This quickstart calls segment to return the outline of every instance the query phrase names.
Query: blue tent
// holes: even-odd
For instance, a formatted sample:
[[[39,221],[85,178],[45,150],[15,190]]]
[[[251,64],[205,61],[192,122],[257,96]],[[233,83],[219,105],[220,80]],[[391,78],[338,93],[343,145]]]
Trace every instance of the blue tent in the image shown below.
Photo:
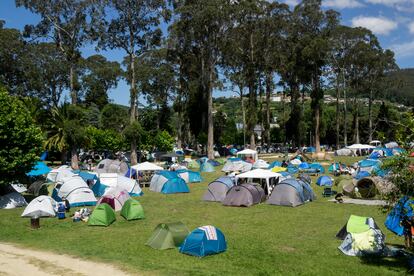
[[[412,217],[414,214],[412,206],[414,205],[414,200],[407,198],[409,197],[403,196],[405,197],[401,198],[388,215],[385,222],[385,226],[391,231],[399,236],[403,236],[404,230],[402,226],[401,227],[401,222],[405,215],[407,217]]]
[[[34,166],[32,170],[28,173],[25,175],[30,176],[38,176],[46,174],[48,174],[51,170],[44,162],[40,161],[38,161]]]
[[[291,174],[294,174],[298,172],[299,170],[298,168],[292,165],[290,165],[287,167],[287,171]]]
[[[305,169],[309,169],[310,167],[310,165],[306,162],[302,162],[299,166],[298,165],[299,169],[304,170]]]
[[[310,169],[314,169],[316,170],[320,173],[325,173],[325,170],[323,166],[319,163],[314,163],[310,164]]]
[[[132,176],[132,178],[136,176],[137,171],[133,169],[129,168],[128,167],[128,171],[124,174],[126,175],[123,176],[131,178]]]
[[[306,152],[311,153],[312,153],[316,152],[316,148],[311,146],[312,147],[308,147],[306,150]]]
[[[360,167],[370,167],[379,166],[381,165],[381,161],[380,161],[376,159],[365,159],[360,161],[358,162],[360,163],[358,163]]]
[[[183,169],[182,169],[175,171],[183,178],[188,178],[188,183],[192,183],[201,182],[202,180],[202,178],[200,172],[196,172],[191,170]],[[184,174],[186,176],[181,176]]]
[[[232,155],[236,155],[238,151],[237,150],[236,148],[232,148],[231,147],[230,152]]]
[[[382,157],[380,153],[377,151],[375,151],[371,153],[368,158],[371,159],[378,159]]]
[[[284,177],[287,177],[292,175],[290,173],[286,171],[283,171],[278,173],[280,174]]]
[[[214,166],[220,166],[220,163],[218,161],[212,160],[211,161],[210,159],[206,161]]]
[[[368,171],[359,171],[354,178],[358,180],[363,178],[368,177],[371,175]]]
[[[224,236],[220,229],[213,226],[203,226],[196,229],[189,234],[184,241],[180,248],[180,253],[186,254],[199,257],[203,257],[209,255],[218,254],[218,253],[226,251],[227,247],[226,241]]]
[[[274,167],[280,167],[282,166],[282,162],[278,161],[275,161],[271,163],[270,164],[268,168],[268,169],[272,169]]]
[[[202,162],[200,165],[200,172],[214,172],[215,170],[214,166],[211,163],[207,162]]]
[[[238,161],[242,161],[242,159],[237,157],[231,157],[227,159],[232,162]]]
[[[41,161],[45,161],[48,156],[48,151],[45,151],[41,154],[40,159]]]
[[[184,180],[179,175],[176,171],[159,171],[154,174],[151,180],[150,189],[152,191],[159,192],[165,194],[182,193],[186,193],[190,192],[189,188]]]
[[[321,176],[317,179],[316,184],[320,186],[332,186],[333,182],[331,178],[331,177],[324,175],[322,176]]]

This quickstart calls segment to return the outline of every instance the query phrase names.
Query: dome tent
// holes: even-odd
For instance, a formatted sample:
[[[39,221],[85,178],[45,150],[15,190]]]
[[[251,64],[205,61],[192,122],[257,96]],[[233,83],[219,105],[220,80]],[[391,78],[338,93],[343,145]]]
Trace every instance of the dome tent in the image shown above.
[[[99,181],[95,183],[95,184],[92,188],[93,192],[98,196],[102,196],[108,188],[115,187],[125,190],[132,196],[139,196],[144,195],[141,188],[136,180],[114,173],[101,173],[99,176]]]
[[[225,164],[224,165],[222,169],[223,172],[228,172],[226,173],[233,172],[246,172],[251,170],[253,165],[251,163],[243,161],[239,158],[229,158]]]
[[[27,205],[27,203],[24,197],[19,193],[15,191],[4,195],[2,196],[0,196],[0,209],[11,209],[19,207],[22,207]]]
[[[189,170],[183,169],[179,169],[181,170],[176,170],[176,171],[180,177],[184,179],[186,183],[197,183],[202,181],[202,176],[201,178],[200,172],[197,172]]]
[[[116,219],[115,211],[106,203],[100,203],[94,210],[90,216],[88,221],[88,225],[91,226],[108,226],[113,223]]]
[[[181,222],[175,222],[171,223],[162,223],[158,224],[154,230],[152,235],[149,239],[146,244],[147,245],[153,248],[162,250],[179,247],[183,242],[189,233],[189,231],[185,225]]]
[[[214,166],[209,162],[205,161],[202,161],[200,165],[200,172],[214,172],[215,170]]]
[[[125,202],[131,198],[127,191],[121,188],[117,187],[112,187],[108,189],[107,189],[105,193],[99,200],[97,203],[97,205],[104,202],[109,204],[115,211],[120,211],[125,203]]]
[[[289,178],[282,181],[275,186],[272,193],[267,201],[268,204],[295,207],[303,204],[307,202],[315,199],[315,196],[311,187],[308,183],[298,179]]]
[[[121,211],[121,216],[122,216],[127,220],[135,220],[142,219],[145,217],[143,208],[140,203],[136,200],[132,198],[129,198],[123,205]]]
[[[337,234],[336,237],[344,241],[342,243],[338,248],[343,254],[350,256],[382,255],[386,252],[385,239],[385,235],[381,231],[373,219],[369,217],[363,217],[351,215],[348,221],[341,229]]]
[[[74,175],[70,177],[64,178],[56,183],[52,194],[52,198],[57,201],[63,201],[63,199],[67,200],[70,204],[71,207],[84,206],[91,206],[96,205],[96,199],[92,191],[86,183],[79,175]]]
[[[208,184],[208,189],[203,196],[202,200],[207,201],[216,201],[221,202],[225,198],[227,193],[230,188],[234,186],[234,182],[232,178],[228,177],[221,177],[217,179]]]
[[[333,185],[333,181],[331,177],[324,175],[321,176],[317,179],[316,184],[319,186],[331,186]]]
[[[128,165],[126,162],[118,160],[104,159],[98,163],[95,169],[95,172],[99,174],[104,173],[115,173],[119,174],[124,175],[128,172]]]
[[[209,255],[218,254],[218,253],[226,251],[227,247],[226,241],[224,236],[220,229],[209,225],[205,226],[199,227],[191,232],[186,238],[180,248],[180,253],[186,254],[199,257],[203,257]]]
[[[159,171],[154,174],[151,180],[150,189],[151,191],[158,192],[166,194],[179,193],[186,193],[190,192],[189,188],[183,179],[179,177],[177,172],[173,171]]]
[[[29,203],[23,212],[21,216],[22,217],[38,218],[45,217],[55,217],[56,213],[55,212],[55,208],[57,204],[51,197],[42,195],[35,198]]]
[[[259,186],[252,183],[237,185],[230,188],[222,202],[225,206],[248,207],[263,202],[266,197],[264,190]]]
[[[268,169],[269,165],[267,162],[261,159],[259,159],[253,164],[253,168],[258,169],[256,168],[264,169]]]

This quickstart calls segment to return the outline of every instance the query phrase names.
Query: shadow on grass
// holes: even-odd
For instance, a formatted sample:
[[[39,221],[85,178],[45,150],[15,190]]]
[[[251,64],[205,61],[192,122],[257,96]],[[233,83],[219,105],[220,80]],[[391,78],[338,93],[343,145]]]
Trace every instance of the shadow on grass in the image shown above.
[[[399,245],[387,244],[389,246],[393,247],[394,250],[398,250],[395,256],[389,257],[367,256],[363,256],[359,257],[362,264],[375,266],[380,267],[386,267],[391,270],[394,268],[399,270],[402,268],[404,268],[409,272],[414,269],[413,265],[414,263],[414,255],[410,252],[405,251],[403,246]]]

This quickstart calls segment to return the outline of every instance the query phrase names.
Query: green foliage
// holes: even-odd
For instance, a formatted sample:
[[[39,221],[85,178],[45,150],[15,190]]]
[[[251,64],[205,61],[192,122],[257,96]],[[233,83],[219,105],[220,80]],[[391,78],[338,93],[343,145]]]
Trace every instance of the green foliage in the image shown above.
[[[111,129],[99,129],[92,126],[88,126],[85,131],[85,135],[88,137],[89,143],[88,148],[94,150],[102,151],[103,150],[108,150],[114,152],[127,149],[127,144],[124,138],[120,133],[115,131]]]
[[[103,108],[101,112],[101,116],[100,127],[103,129],[111,129],[118,132],[122,132],[124,129],[129,123],[128,110],[126,107],[117,104],[113,104],[112,103],[108,104]]]
[[[167,131],[163,130],[164,131],[158,131],[154,138],[153,139],[153,144],[159,151],[166,152],[170,151],[173,149],[174,141],[175,143],[174,137],[171,136]]]
[[[399,200],[403,196],[414,197],[414,168],[412,165],[412,159],[406,155],[402,155],[400,156],[395,156],[391,158],[386,159],[381,167],[382,169],[390,172],[387,180],[394,184],[395,188],[384,196],[391,206]]]
[[[137,141],[139,141],[144,131],[139,123],[135,121],[126,126],[126,127],[123,132],[123,134],[127,141],[130,142],[134,140]]]
[[[4,89],[0,88],[0,145],[0,173],[1,177],[0,181],[0,185],[5,185],[24,176],[24,174],[30,171],[35,163],[39,158],[42,148],[43,137],[40,129],[35,124],[30,114],[22,102],[17,98],[9,95]]]

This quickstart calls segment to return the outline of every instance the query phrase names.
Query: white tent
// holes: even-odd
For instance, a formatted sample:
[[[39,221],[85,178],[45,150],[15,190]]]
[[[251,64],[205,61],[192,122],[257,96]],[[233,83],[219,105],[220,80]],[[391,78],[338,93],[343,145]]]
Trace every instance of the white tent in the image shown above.
[[[55,191],[58,198],[54,197],[56,200],[63,199],[63,198],[69,201],[69,202],[72,207],[74,206],[95,205],[97,201],[92,191],[84,180],[78,175],[75,175],[70,177],[64,178],[55,184]]]
[[[260,169],[256,169],[237,175],[236,174],[235,181],[237,185],[239,179],[265,179],[266,183],[266,187],[269,195],[271,193],[271,189],[270,180],[273,179],[279,180],[282,176],[281,174],[273,172],[269,170]]]
[[[70,177],[74,175],[75,175],[72,171],[70,167],[66,165],[64,165],[60,167],[49,172],[47,176],[47,180],[51,182],[57,182],[63,179],[63,178]]]
[[[115,207],[115,211],[120,211],[125,202],[131,197],[127,191],[121,188],[117,187],[111,187],[106,190],[104,194],[97,203],[98,206],[105,197],[113,198],[114,200]]]
[[[42,217],[54,217],[56,213],[55,212],[56,203],[51,197],[42,195],[32,200],[25,209],[22,214],[21,217],[39,218]]]
[[[253,168],[267,169],[269,166],[269,164],[265,161],[261,159],[259,159],[253,164]]]
[[[399,146],[398,143],[394,142],[388,142],[390,143],[386,143],[385,146],[387,148],[397,148]]]
[[[148,162],[145,162],[138,164],[131,167],[133,169],[137,171],[154,171],[163,170],[163,168],[153,163]]]
[[[355,150],[362,149],[374,149],[375,147],[376,146],[361,144],[354,144],[349,146],[346,148]]]
[[[228,160],[225,164],[222,169],[223,172],[228,172],[226,173],[233,172],[238,172],[236,171],[243,172],[249,171],[252,169],[252,165],[251,163],[240,160],[234,161]]]
[[[26,206],[27,204],[26,200],[24,198],[20,193],[16,192],[12,192],[2,196],[0,196],[0,209],[12,209],[18,207]]]
[[[134,196],[138,196],[142,194],[142,191],[138,183],[135,179],[133,179],[120,175],[116,173],[102,173],[98,175],[100,179],[100,184],[101,184],[108,187],[117,187],[126,190],[130,195]]]
[[[247,149],[237,152],[237,157],[240,157],[251,156],[254,161],[258,160],[257,159],[257,151],[249,149]]]
[[[300,165],[302,162],[301,160],[294,158],[296,159],[291,160],[289,163],[296,166]]]

